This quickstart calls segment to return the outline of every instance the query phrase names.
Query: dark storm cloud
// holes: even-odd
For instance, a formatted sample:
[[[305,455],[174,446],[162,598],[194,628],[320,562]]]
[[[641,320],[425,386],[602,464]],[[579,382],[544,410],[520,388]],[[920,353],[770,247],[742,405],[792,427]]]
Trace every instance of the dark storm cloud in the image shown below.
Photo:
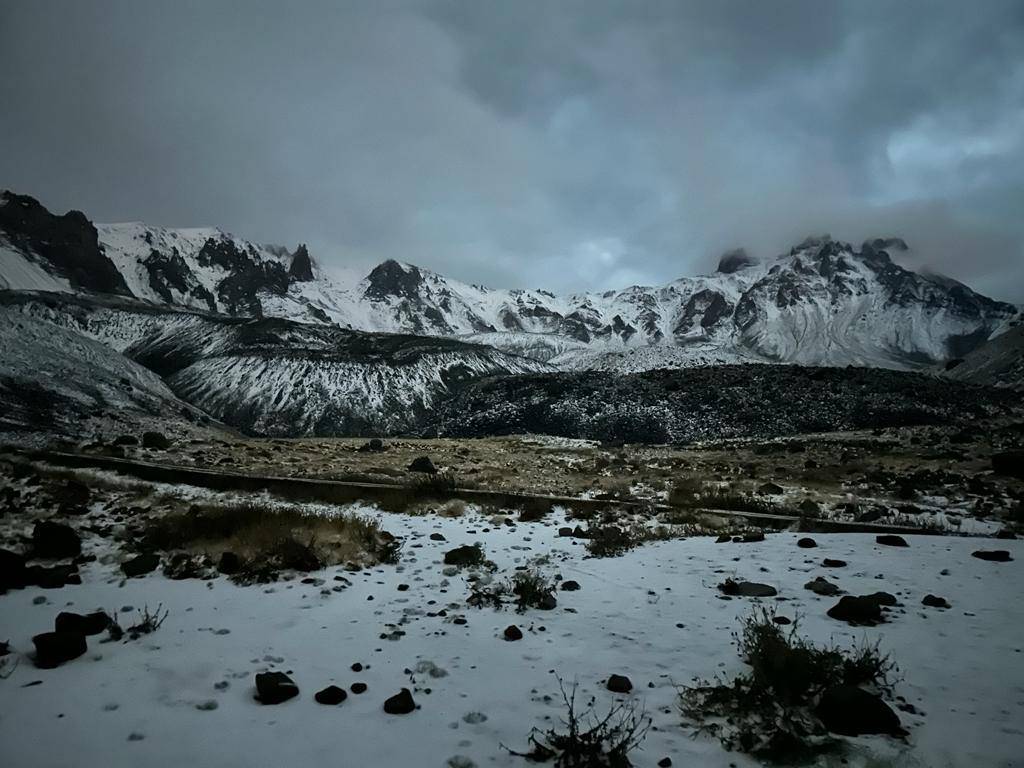
[[[914,247],[909,262],[942,271],[1002,298],[1024,302],[1024,9],[1018,0],[972,4],[935,2],[601,2],[597,0],[301,3],[207,2],[0,2],[0,184],[37,195],[53,208],[81,207],[97,220],[137,219],[178,226],[213,224],[268,243],[308,241],[322,261],[364,269],[385,257],[412,261],[469,281],[570,290],[662,281],[712,268],[719,251],[738,244],[767,257],[814,231],[856,241],[875,234],[902,234]]]

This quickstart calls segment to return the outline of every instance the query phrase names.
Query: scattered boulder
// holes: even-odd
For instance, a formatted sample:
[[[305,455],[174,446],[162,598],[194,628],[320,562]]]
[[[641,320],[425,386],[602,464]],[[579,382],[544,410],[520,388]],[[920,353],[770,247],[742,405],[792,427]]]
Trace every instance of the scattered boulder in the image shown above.
[[[929,594],[923,598],[922,603],[925,606],[947,609],[951,607],[951,606],[945,598]]]
[[[896,597],[890,593],[879,591],[866,596],[865,597],[874,601],[880,605],[889,607],[896,606],[898,602]]]
[[[79,657],[87,651],[87,644],[84,634],[77,632],[59,632],[55,631],[38,634],[32,638],[36,651],[34,662],[37,667],[45,669],[53,669],[61,664]]]
[[[832,583],[822,577],[818,577],[804,585],[805,588],[821,596],[834,596],[839,594],[843,591],[837,585]]]
[[[120,568],[129,579],[147,574],[155,570],[160,565],[160,559],[158,555],[154,553],[144,553],[122,563]]]
[[[426,456],[420,456],[413,460],[408,467],[408,471],[433,474],[437,473],[437,469],[430,458]]]
[[[353,694],[360,695],[366,692],[368,688],[367,684],[363,682],[354,682],[350,687]]]
[[[171,446],[170,440],[162,433],[154,431],[148,431],[143,433],[142,440],[142,446],[149,449],[168,450]]]
[[[999,530],[996,534],[995,538],[1003,540],[1016,540],[1017,536],[1016,536],[1015,532],[1007,528],[1004,528]]]
[[[561,583],[561,590],[566,591],[577,591],[581,588],[578,582],[574,580],[567,580]]]
[[[724,582],[718,585],[718,590],[724,594],[729,596],[752,597],[772,597],[778,594],[775,588],[765,584],[745,581],[735,581],[727,578]]]
[[[1008,550],[977,550],[972,552],[972,556],[978,559],[993,562],[1011,562],[1013,559]]]
[[[221,574],[230,575],[238,573],[242,568],[242,560],[236,553],[229,551],[223,551],[218,561],[217,569]]]
[[[360,452],[383,452],[385,448],[383,441],[379,438],[372,438],[367,442],[360,446],[358,450]]]
[[[446,537],[442,534],[438,532],[434,532],[429,535],[429,539],[435,541],[446,541]]]
[[[517,641],[523,638],[523,632],[515,625],[510,625],[503,631],[503,636],[506,641]]]
[[[319,691],[313,697],[318,703],[326,705],[338,705],[345,701],[347,697],[347,692],[338,686],[334,685],[330,685]]]
[[[299,689],[289,676],[281,671],[256,673],[255,681],[257,692],[256,699],[266,705],[275,705],[293,698],[298,695]]]
[[[58,503],[62,509],[72,509],[80,507],[89,503],[91,495],[89,487],[83,482],[73,479],[68,479],[65,483],[52,491],[51,496]]]
[[[721,544],[722,543],[729,543],[732,541],[732,537],[728,534],[720,534],[716,539],[715,543]]]
[[[416,707],[415,702],[410,691],[406,688],[402,688],[399,693],[387,699],[384,703],[383,708],[386,713],[394,715],[401,715],[408,714],[414,711]]]
[[[812,538],[808,537],[802,537],[797,542],[797,546],[800,548],[815,548],[818,546],[816,541]]]
[[[1013,450],[993,454],[991,461],[992,469],[995,474],[1024,479],[1024,450]]]
[[[760,531],[745,534],[737,540],[741,543],[752,543],[763,542],[765,539],[765,534]],[[737,539],[733,538],[735,542]]]
[[[606,689],[614,693],[627,694],[632,690],[633,685],[630,679],[625,675],[611,674],[606,683]]]
[[[875,599],[865,596],[843,596],[840,601],[827,612],[828,617],[845,622],[853,626],[873,626],[883,622],[881,604]]]
[[[77,567],[73,564],[70,565],[59,565],[48,567],[36,565],[27,567],[25,572],[27,585],[35,585],[45,589],[58,589],[71,584],[77,585],[82,583]]]
[[[767,482],[758,487],[757,492],[762,495],[780,495],[784,493],[784,488],[773,482]]]
[[[98,635],[108,629],[113,622],[109,615],[102,611],[97,611],[87,615],[70,612],[60,612],[55,619],[55,632],[60,633],[74,633],[86,636]]]
[[[825,558],[822,562],[822,567],[833,568],[847,567],[847,562],[842,560],[837,559]]]
[[[876,543],[887,546],[900,547],[907,547],[909,546],[905,539],[899,535],[889,534],[883,534],[876,536]]]
[[[906,732],[902,729],[898,715],[878,696],[855,686],[841,685],[828,689],[823,693],[816,709],[816,714],[829,731],[847,736],[856,736],[866,734],[902,735]]]
[[[35,524],[32,535],[33,556],[45,559],[57,559],[72,558],[81,554],[81,541],[79,535],[74,529],[67,525],[51,521],[40,521]]]
[[[449,565],[462,566],[477,565],[482,561],[483,557],[482,549],[476,545],[464,545],[445,552],[444,559],[444,564]]]
[[[28,585],[28,579],[24,556],[10,550],[0,549],[0,594],[10,589],[18,589]]]

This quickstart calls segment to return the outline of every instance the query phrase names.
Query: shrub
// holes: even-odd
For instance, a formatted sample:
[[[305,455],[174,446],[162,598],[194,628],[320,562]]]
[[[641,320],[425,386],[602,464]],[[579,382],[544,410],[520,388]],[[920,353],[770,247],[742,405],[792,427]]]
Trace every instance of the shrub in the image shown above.
[[[559,685],[568,713],[562,721],[563,731],[553,728],[546,731],[533,730],[529,737],[530,751],[525,753],[509,752],[532,762],[552,762],[556,768],[631,768],[629,753],[643,743],[651,724],[650,719],[634,700],[613,706],[604,717],[597,718],[589,708],[582,712],[576,711],[576,685],[567,693],[561,679]]]
[[[737,640],[738,652],[750,669],[729,681],[701,681],[680,691],[680,709],[685,719],[695,724],[698,732],[706,732],[717,737],[727,749],[751,753],[773,761],[800,761],[837,746],[814,712],[818,700],[825,691],[837,685],[869,686],[882,693],[891,694],[894,665],[889,657],[880,653],[877,646],[867,645],[844,651],[834,647],[817,647],[798,636],[796,621],[787,630],[774,622],[774,610],[761,608],[744,619]]]
[[[530,569],[516,573],[510,580],[486,582],[476,581],[471,587],[471,593],[466,603],[475,607],[490,606],[498,610],[502,609],[507,602],[513,598],[517,611],[521,613],[530,608],[549,610],[556,606],[556,584],[538,571]]]

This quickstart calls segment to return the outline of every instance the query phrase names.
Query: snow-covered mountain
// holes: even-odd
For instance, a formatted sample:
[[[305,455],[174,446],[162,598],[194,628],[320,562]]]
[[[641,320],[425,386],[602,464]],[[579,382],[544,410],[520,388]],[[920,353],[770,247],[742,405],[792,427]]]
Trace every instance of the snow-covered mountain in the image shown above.
[[[490,376],[551,372],[552,368],[542,362],[507,354],[493,348],[452,339],[355,331],[328,324],[299,323],[281,318],[245,318],[165,307],[117,297],[85,296],[47,292],[0,291],[0,338],[15,343],[25,327],[36,330],[22,341],[23,351],[61,361],[64,368],[75,367],[69,362],[81,357],[81,373],[67,380],[71,391],[91,377],[95,359],[109,364],[109,377],[119,380],[125,370],[142,371],[152,387],[196,406],[218,420],[251,433],[282,436],[330,436],[407,433],[418,428],[437,400],[471,379]],[[39,328],[49,328],[52,337],[41,345]]]
[[[759,264],[738,250],[725,255],[712,275],[682,278],[661,286],[633,286],[616,291],[559,295],[542,290],[504,290],[466,284],[410,264],[386,260],[361,280],[333,277],[301,245],[294,249],[256,244],[214,229],[168,229],[135,223],[92,226],[81,213],[53,216],[32,198],[5,193],[0,199],[0,287],[117,293],[155,303],[243,317],[273,317],[358,330],[459,338],[569,369],[625,371],[751,361],[916,368],[959,357],[1007,329],[1020,312],[1017,307],[989,299],[950,279],[911,271],[896,264],[891,255],[909,249],[899,238],[875,239],[857,247],[825,237],[809,238],[778,258]],[[78,249],[68,256],[68,241]]]

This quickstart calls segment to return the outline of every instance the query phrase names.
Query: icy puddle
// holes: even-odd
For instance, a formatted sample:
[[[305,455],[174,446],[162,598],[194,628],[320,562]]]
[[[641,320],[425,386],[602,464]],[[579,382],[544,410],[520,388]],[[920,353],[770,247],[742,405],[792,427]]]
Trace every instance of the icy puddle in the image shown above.
[[[758,763],[682,726],[676,703],[676,685],[742,670],[731,635],[756,603],[775,605],[783,616],[801,618],[802,633],[818,642],[879,641],[900,667],[896,692],[923,714],[898,713],[910,735],[906,742],[883,737],[850,738],[849,764],[916,766],[1019,766],[1024,764],[1024,584],[1021,542],[910,536],[908,548],[878,546],[870,535],[815,535],[817,549],[798,549],[796,534],[769,535],[765,542],[717,544],[707,537],[648,544],[615,559],[588,559],[582,542],[557,536],[561,515],[542,523],[496,526],[475,515],[454,519],[385,515],[384,527],[406,539],[401,564],[351,573],[336,567],[312,575],[323,583],[238,587],[227,581],[171,581],[158,574],[122,583],[114,566],[86,565],[82,585],[49,591],[33,588],[0,595],[0,634],[18,655],[31,651],[31,636],[50,629],[59,610],[118,612],[161,604],[170,614],[158,632],[127,643],[102,643],[91,637],[87,654],[54,670],[36,669],[26,655],[0,685],[0,762],[5,766],[529,766],[503,749],[526,750],[531,727],[551,727],[564,713],[558,682],[578,683],[578,698],[603,714],[618,697],[604,687],[610,673],[628,676],[654,724],[633,764],[650,767],[669,756],[675,766],[740,766]],[[468,570],[445,576],[444,552],[479,541],[502,577],[542,555],[541,572],[580,582],[580,591],[559,591],[555,610],[518,613],[466,606]],[[813,595],[803,584],[823,575],[850,594],[890,591],[901,603],[882,626],[856,629],[824,615],[838,598]],[[253,701],[255,673],[283,670],[299,685],[300,696],[273,707]],[[715,586],[728,576],[774,585],[778,598],[722,600]],[[385,714],[382,703],[406,686],[420,708],[406,716]],[[318,705],[312,695],[332,683],[350,691],[340,706]],[[1010,549],[1015,561],[995,564],[970,557],[974,549]],[[921,606],[929,592],[949,600],[949,610]],[[511,623],[522,629],[523,639],[509,643],[501,635]],[[847,561],[843,568],[821,568],[825,557]],[[368,687],[361,695],[350,692],[357,681]]]

